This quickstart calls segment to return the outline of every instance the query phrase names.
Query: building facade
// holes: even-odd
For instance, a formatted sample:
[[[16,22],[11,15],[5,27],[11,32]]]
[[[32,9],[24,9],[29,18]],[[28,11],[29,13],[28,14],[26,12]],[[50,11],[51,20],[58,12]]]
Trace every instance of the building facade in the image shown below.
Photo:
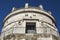
[[[48,11],[44,10],[42,5],[39,5],[39,7],[34,7],[28,6],[28,4],[27,2],[24,8],[22,8],[16,9],[15,7],[13,8],[11,13],[8,15],[6,17],[3,22],[3,26],[1,34],[1,38],[0,36],[1,39],[0,40],[59,40],[59,35],[58,31],[56,27],[56,23],[54,17],[52,16],[50,11]]]

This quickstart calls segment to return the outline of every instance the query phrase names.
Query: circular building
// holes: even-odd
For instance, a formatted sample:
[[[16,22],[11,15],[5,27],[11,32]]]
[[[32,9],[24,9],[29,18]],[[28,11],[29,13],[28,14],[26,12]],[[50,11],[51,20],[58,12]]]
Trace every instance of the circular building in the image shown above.
[[[13,8],[11,13],[5,17],[4,21],[3,22],[3,27],[1,35],[1,40],[58,40],[59,35],[56,27],[56,23],[54,17],[52,16],[50,11],[48,11],[44,10],[42,5],[41,5],[38,7],[32,7],[28,6],[28,4],[27,2],[24,8],[22,8],[16,9],[15,7]]]

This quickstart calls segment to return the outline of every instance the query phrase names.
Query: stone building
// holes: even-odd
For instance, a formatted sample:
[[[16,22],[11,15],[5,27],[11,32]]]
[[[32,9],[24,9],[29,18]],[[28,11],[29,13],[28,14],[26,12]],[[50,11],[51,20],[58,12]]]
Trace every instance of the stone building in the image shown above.
[[[53,16],[52,16],[50,11],[48,11],[44,10],[42,5],[37,6],[39,7],[34,7],[28,6],[28,2],[27,4],[26,2],[25,7],[17,9],[15,7],[13,8],[11,13],[5,17],[4,21],[3,22],[3,26],[0,38],[2,38],[0,40],[59,40],[59,34],[57,29],[55,20]]]

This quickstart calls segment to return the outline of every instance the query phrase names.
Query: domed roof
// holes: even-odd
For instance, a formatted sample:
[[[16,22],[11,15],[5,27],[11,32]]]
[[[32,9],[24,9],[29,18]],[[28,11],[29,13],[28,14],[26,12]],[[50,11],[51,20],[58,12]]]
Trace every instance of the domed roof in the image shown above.
[[[50,11],[48,11],[44,10],[42,5],[41,5],[38,7],[32,7],[28,6],[28,4],[27,2],[24,8],[17,9],[14,7],[13,6],[12,12],[8,15],[6,17],[3,22],[3,23],[11,17],[18,14],[28,12],[33,12],[43,14],[47,16],[53,20],[55,23],[55,20],[53,16],[52,16]]]

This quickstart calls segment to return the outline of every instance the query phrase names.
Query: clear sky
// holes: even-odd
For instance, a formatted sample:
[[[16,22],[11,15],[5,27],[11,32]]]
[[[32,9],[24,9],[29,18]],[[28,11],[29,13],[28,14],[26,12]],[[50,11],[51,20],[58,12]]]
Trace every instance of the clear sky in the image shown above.
[[[1,32],[3,20],[7,14],[8,15],[10,13],[13,7],[19,8],[24,7],[25,3],[29,3],[30,6],[34,6],[38,7],[41,3],[43,5],[44,9],[45,9],[52,12],[52,15],[55,17],[58,30],[60,33],[60,0],[0,0],[0,32]]]

